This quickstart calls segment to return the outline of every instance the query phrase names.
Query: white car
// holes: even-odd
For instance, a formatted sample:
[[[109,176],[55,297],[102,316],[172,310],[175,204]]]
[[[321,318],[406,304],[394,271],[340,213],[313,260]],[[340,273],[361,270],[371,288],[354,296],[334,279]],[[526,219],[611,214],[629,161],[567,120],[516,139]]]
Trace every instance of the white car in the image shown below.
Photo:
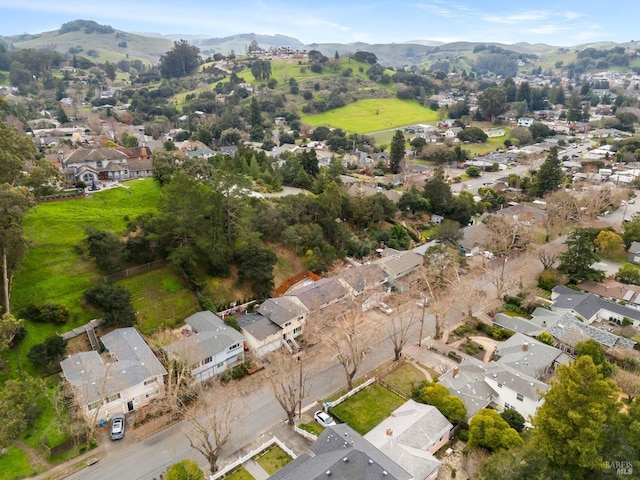
[[[394,311],[386,304],[381,302],[378,304],[378,308],[384,313],[388,315],[389,315]]]
[[[326,427],[336,425],[335,419],[326,413],[322,411],[316,411],[314,415],[314,418],[321,426]]]

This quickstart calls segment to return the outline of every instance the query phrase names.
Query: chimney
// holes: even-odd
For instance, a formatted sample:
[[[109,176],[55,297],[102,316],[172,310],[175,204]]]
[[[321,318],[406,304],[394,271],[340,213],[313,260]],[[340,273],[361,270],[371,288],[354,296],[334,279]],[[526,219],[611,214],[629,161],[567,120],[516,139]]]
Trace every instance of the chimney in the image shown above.
[[[390,429],[386,429],[386,435],[392,437],[393,435],[393,430],[389,428]]]
[[[522,346],[522,351],[528,351],[528,343],[526,342],[524,342]]]
[[[457,378],[459,374],[459,369],[458,367],[454,367],[453,372],[453,378]]]

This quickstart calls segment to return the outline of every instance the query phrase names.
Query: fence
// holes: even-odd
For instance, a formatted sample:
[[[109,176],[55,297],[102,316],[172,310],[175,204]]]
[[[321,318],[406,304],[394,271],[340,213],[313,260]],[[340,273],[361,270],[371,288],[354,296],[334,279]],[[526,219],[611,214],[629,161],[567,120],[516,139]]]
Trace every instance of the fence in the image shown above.
[[[328,409],[336,406],[365,388],[372,384],[376,382],[376,378],[374,377],[369,379],[360,385],[354,388],[336,400],[328,402],[324,402],[323,406],[323,410],[327,411]]]
[[[304,437],[304,438],[313,442],[318,438],[317,436],[307,431],[300,428],[296,425],[294,425],[294,431]]]
[[[255,449],[228,465],[209,477],[212,480],[216,480],[222,478],[236,468],[273,445],[277,445],[293,459],[297,458],[296,454],[275,436],[272,437],[272,438]]]
[[[281,296],[292,286],[308,277],[316,282],[322,278],[310,271],[305,271],[299,273],[288,279],[276,288],[272,296],[273,298]]]
[[[215,314],[224,319],[227,315],[234,315],[238,313],[245,313],[250,306],[256,302],[256,300],[252,300],[245,303],[235,305],[232,307],[225,310],[219,311]]]
[[[161,268],[168,264],[167,260],[162,259],[142,265],[126,269],[126,270],[109,275],[103,276],[103,279],[105,282],[110,281],[115,281],[130,277],[131,276],[138,275],[153,270]]]
[[[93,328],[97,327],[102,323],[102,319],[94,319],[86,324],[64,333],[59,335],[66,340],[74,338],[78,336],[86,333],[88,328]]]

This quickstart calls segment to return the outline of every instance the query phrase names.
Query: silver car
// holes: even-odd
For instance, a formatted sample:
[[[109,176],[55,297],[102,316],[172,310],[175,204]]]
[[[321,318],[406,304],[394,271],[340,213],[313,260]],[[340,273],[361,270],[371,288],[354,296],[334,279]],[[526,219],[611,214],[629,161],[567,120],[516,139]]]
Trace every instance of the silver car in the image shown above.
[[[118,414],[113,417],[111,424],[111,429],[110,436],[111,440],[115,440],[122,439],[125,433],[125,427],[126,423],[124,414]]]

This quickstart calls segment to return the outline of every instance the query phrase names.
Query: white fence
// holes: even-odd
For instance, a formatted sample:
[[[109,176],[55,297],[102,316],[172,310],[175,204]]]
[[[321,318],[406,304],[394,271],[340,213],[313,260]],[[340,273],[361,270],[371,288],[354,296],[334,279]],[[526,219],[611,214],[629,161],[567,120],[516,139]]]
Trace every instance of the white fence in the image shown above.
[[[336,400],[331,402],[324,402],[323,408],[326,412],[330,408],[338,405],[344,401],[357,393],[370,385],[376,382],[376,378],[372,377],[360,385],[354,388]]]
[[[232,463],[226,466],[214,474],[210,476],[210,480],[216,480],[222,478],[233,470],[247,461],[270,447],[275,444],[279,446],[284,451],[293,459],[297,458],[296,454],[275,436],[269,440]]]
[[[304,438],[313,442],[318,438],[317,436],[307,431],[300,428],[296,425],[294,425],[294,431],[304,437]]]

